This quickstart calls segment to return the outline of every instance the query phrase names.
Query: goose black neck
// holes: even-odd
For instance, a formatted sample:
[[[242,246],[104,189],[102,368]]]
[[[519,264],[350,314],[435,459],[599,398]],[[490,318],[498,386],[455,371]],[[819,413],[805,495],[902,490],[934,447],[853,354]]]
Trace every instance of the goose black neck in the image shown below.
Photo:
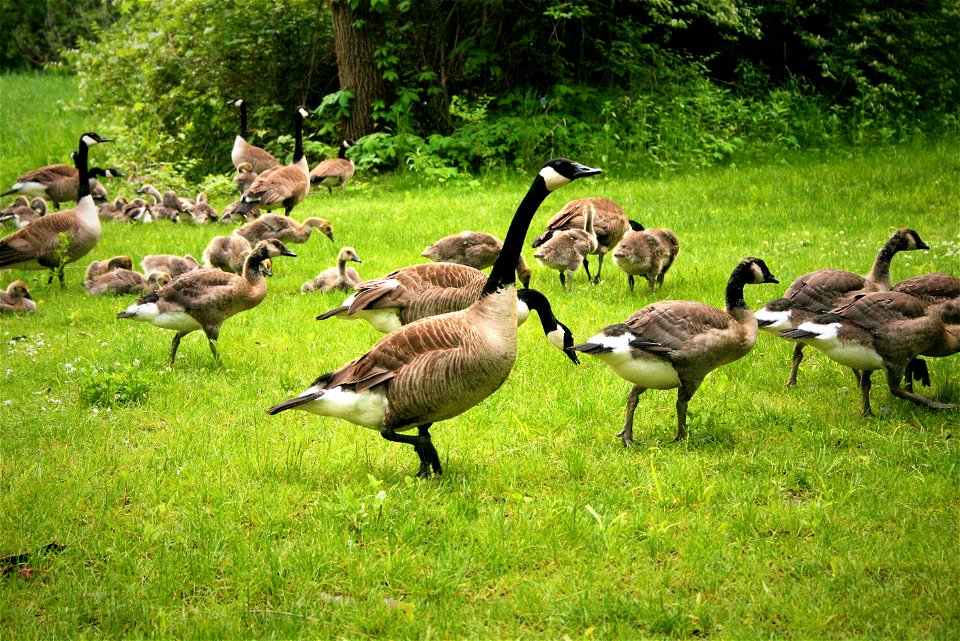
[[[240,112],[240,136],[245,139],[247,135],[247,118],[246,103],[242,101],[239,106]]]
[[[243,272],[243,276],[248,282],[253,282],[263,278],[261,271],[261,265],[268,257],[265,253],[254,250],[250,253],[244,262]]]
[[[552,308],[548,300],[542,293],[537,290],[526,288],[518,291],[518,296],[527,306],[531,310],[536,312],[540,321],[544,333],[549,333],[557,328],[557,322],[552,312]]]
[[[750,265],[741,263],[733,271],[726,287],[726,307],[728,311],[740,308],[746,308],[747,306],[744,300],[743,293],[745,284],[750,281],[751,269]]]
[[[516,275],[516,269],[521,253],[527,231],[538,208],[549,194],[544,178],[538,174],[517,209],[504,240],[503,246],[482,292],[482,296],[490,294],[501,288],[515,283]]]
[[[78,147],[78,152],[75,157],[75,166],[78,171],[78,201],[91,193],[89,184],[90,176],[88,170],[88,147],[81,136]]]
[[[871,281],[878,282],[882,282],[889,285],[890,275],[890,267],[893,257],[900,250],[900,237],[894,237],[889,240],[879,252],[873,265],[869,277]]]
[[[302,135],[303,123],[303,117],[298,109],[295,115],[295,147],[293,159],[293,163],[299,162],[304,156],[304,151]]]
[[[341,144],[338,154],[338,158],[342,159],[346,159],[346,158],[345,154],[347,149],[346,145]]]

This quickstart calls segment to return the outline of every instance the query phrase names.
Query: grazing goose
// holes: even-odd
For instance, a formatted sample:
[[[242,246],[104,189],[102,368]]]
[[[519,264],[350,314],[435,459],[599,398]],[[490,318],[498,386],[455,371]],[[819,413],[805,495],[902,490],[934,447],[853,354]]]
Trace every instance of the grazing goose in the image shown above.
[[[189,254],[182,256],[163,254],[144,256],[140,263],[144,273],[159,272],[164,272],[170,275],[171,279],[176,278],[181,275],[199,268],[199,264],[197,260]]]
[[[256,208],[243,212],[239,211],[243,203],[239,200],[227,205],[222,211],[218,222],[225,223],[231,223],[240,221],[247,222],[255,219],[261,216],[260,210]]]
[[[341,291],[351,291],[362,282],[362,279],[354,268],[348,268],[346,263],[350,261],[362,263],[353,247],[343,247],[338,254],[337,265],[323,271],[312,280],[304,283],[301,288],[301,293],[308,293],[314,291],[324,292]]]
[[[94,261],[89,264],[86,270],[84,280],[91,281],[108,272],[118,269],[124,269],[131,270],[133,265],[131,257],[127,255],[118,255],[104,261]]]
[[[599,282],[604,255],[618,243],[628,229],[636,225],[631,223],[621,207],[614,201],[604,198],[585,198],[571,201],[549,220],[546,231],[531,242],[531,247],[536,248],[545,242],[557,231],[568,229],[584,229],[584,212],[589,205],[594,211],[594,225],[598,242],[595,250],[591,252],[598,255],[597,276],[591,280],[595,283]],[[591,279],[589,268],[585,257],[583,264],[589,281]]]
[[[142,297],[116,317],[143,321],[162,328],[176,331],[170,350],[170,364],[173,364],[182,336],[197,330],[204,330],[215,361],[219,364],[220,360],[216,347],[221,325],[229,317],[257,306],[266,295],[267,287],[263,272],[266,259],[278,256],[297,256],[276,239],[260,242],[246,258],[242,275],[211,269],[199,269],[179,276],[160,289]]]
[[[291,165],[278,166],[265,170],[258,171],[258,177],[242,196],[236,211],[243,214],[255,208],[269,211],[280,207],[284,207],[284,214],[288,217],[294,207],[303,200],[310,188],[308,164],[304,156],[302,129],[303,129],[303,119],[309,114],[302,105],[294,111],[295,137],[295,149]]]
[[[442,238],[425,248],[421,255],[435,262],[446,262],[469,266],[478,269],[484,269],[493,265],[502,248],[502,242],[490,233],[471,231],[462,232]],[[517,267],[517,278],[525,288],[529,286],[531,271],[521,255]]]
[[[518,303],[518,326],[525,322],[531,311],[537,312],[543,332],[549,341],[575,364],[580,364],[579,358],[573,350],[574,338],[572,333],[567,326],[557,319],[553,313],[551,305],[545,295],[537,290],[528,288],[522,288],[517,291]]]
[[[625,424],[619,435],[626,447],[633,443],[633,421],[639,395],[648,389],[678,389],[676,443],[687,437],[686,416],[688,403],[709,373],[719,367],[737,360],[748,354],[755,343],[758,331],[756,318],[744,301],[743,292],[745,284],[778,283],[762,259],[745,257],[734,269],[727,283],[725,311],[694,301],[665,301],[654,303],[639,310],[622,323],[608,326],[585,343],[574,346],[574,350],[597,357],[634,386],[628,396]]]
[[[645,229],[641,225],[639,230],[631,228],[613,249],[613,261],[627,276],[630,291],[634,292],[635,276],[641,276],[647,279],[650,293],[654,292],[655,283],[662,287],[665,274],[669,269],[679,252],[679,242],[673,231],[665,228]]]
[[[960,307],[960,278],[937,272],[906,279],[893,285],[892,290],[908,294],[917,298],[927,306],[928,312],[938,314],[944,324],[944,331],[939,341],[931,348],[923,352],[921,356],[944,357],[960,352],[960,321],[957,317],[957,311]],[[918,357],[910,362],[905,373],[905,390],[913,392],[913,379],[919,379],[925,387],[930,385],[929,373],[925,362]]]
[[[58,210],[62,202],[78,201],[79,174],[77,168],[64,164],[57,164],[39,168],[21,176],[10,189],[2,193],[0,197],[15,194],[19,194],[53,201],[54,209]],[[89,184],[88,193],[92,194],[95,201],[106,201],[106,190],[96,181],[96,176],[111,177],[124,177],[122,173],[114,168],[105,169],[93,166],[86,171]]]
[[[304,243],[308,241],[313,230],[316,229],[333,242],[332,224],[327,220],[315,217],[307,218],[302,224],[289,217],[273,214],[264,214],[238,228],[234,233],[246,238],[252,245],[261,240],[276,238],[285,243]]]
[[[833,360],[858,372],[861,395],[861,416],[873,416],[869,398],[872,372],[880,368],[885,371],[889,389],[894,396],[934,409],[953,409],[955,405],[936,402],[901,388],[901,382],[909,363],[917,356],[934,347],[943,335],[943,322],[938,314],[928,314],[926,306],[917,298],[894,290],[854,295],[847,303],[829,312],[815,316],[795,329],[782,330],[783,337],[816,347]]]
[[[310,184],[314,186],[324,186],[328,188],[328,193],[332,195],[332,188],[339,185],[342,194],[345,190],[345,185],[354,175],[356,167],[354,162],[346,157],[346,151],[356,142],[350,139],[341,141],[337,158],[323,160],[309,173]]]
[[[591,202],[585,206],[583,229],[565,229],[556,231],[537,248],[533,256],[540,265],[552,269],[558,270],[561,286],[566,286],[568,292],[573,293],[573,275],[582,263],[586,266],[586,256],[596,250],[598,243],[594,227],[594,208]]]
[[[780,330],[797,328],[803,323],[817,315],[837,307],[844,298],[860,293],[889,290],[891,286],[889,270],[892,259],[899,251],[930,249],[914,230],[903,228],[896,231],[878,253],[870,272],[865,277],[844,270],[824,269],[806,274],[794,280],[782,298],[775,299],[765,304],[756,314],[760,328],[784,338]],[[791,370],[787,383],[791,387],[796,385],[798,370],[803,357],[803,342],[796,342],[793,352]]]
[[[240,166],[245,163],[249,165],[250,170],[258,174],[266,170],[280,165],[279,161],[271,154],[263,149],[247,142],[247,120],[246,103],[241,99],[236,99],[232,104],[240,110],[240,132],[235,139],[234,145],[231,152],[231,159],[235,168],[239,170]]]
[[[0,212],[0,223],[11,222],[19,229],[24,227],[34,220],[47,214],[47,208],[46,201],[42,198],[36,197],[29,201],[25,196],[18,196],[12,204]]]
[[[209,204],[207,196],[205,192],[199,192],[194,204],[187,208],[187,212],[192,218],[194,223],[201,224],[209,224],[218,220],[218,215],[215,209]]]
[[[503,249],[478,300],[465,309],[415,321],[382,338],[370,351],[335,371],[321,375],[302,395],[269,408],[268,413],[274,414],[294,408],[322,415],[343,418],[355,424],[379,431],[385,440],[412,445],[420,460],[419,478],[442,473],[440,458],[432,442],[429,430],[433,423],[458,416],[486,398],[503,384],[512,370],[517,351],[515,268],[531,220],[539,206],[552,191],[573,180],[601,172],[566,159],[553,159],[544,165],[517,209],[506,236]],[[417,436],[400,434],[415,428]]]
[[[36,305],[31,297],[26,283],[22,280],[16,280],[9,284],[6,290],[0,290],[0,313],[34,313],[36,310]]]
[[[201,254],[204,267],[219,269],[232,273],[239,274],[243,271],[247,255],[252,251],[253,247],[245,238],[235,233],[229,236],[214,236]]]
[[[78,172],[78,201],[75,209],[49,214],[37,219],[0,240],[0,268],[31,269],[50,269],[49,285],[56,271],[62,288],[64,284],[64,269],[66,265],[83,257],[95,247],[101,234],[101,227],[96,206],[90,193],[90,186],[87,178],[88,146],[110,141],[92,132],[87,132],[80,137],[75,160]]]
[[[246,192],[255,181],[259,174],[252,171],[252,165],[248,162],[242,162],[237,168],[237,173],[233,180],[234,185],[236,186],[241,195]]]
[[[161,194],[158,189],[151,184],[146,184],[137,190],[137,194],[146,194],[154,198],[157,204],[152,213],[153,217],[158,220],[169,220],[175,222],[180,222],[181,214],[187,212],[187,204],[172,190],[168,190]]]
[[[129,269],[119,268],[102,274],[94,279],[85,281],[83,285],[88,295],[99,295],[110,294],[114,295],[137,294],[142,294],[159,289],[171,281],[170,275],[164,272],[152,272],[147,276]]]

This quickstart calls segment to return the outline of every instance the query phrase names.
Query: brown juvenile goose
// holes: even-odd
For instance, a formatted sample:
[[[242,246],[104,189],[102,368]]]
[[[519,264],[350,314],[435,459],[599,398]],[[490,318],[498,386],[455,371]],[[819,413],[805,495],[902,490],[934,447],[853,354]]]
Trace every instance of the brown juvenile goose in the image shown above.
[[[343,247],[338,254],[337,265],[326,269],[310,281],[305,282],[301,287],[301,293],[308,293],[314,291],[324,292],[341,291],[351,291],[363,281],[354,267],[347,268],[346,262],[350,261],[362,263],[353,247]]]
[[[100,204],[98,208],[98,216],[103,220],[121,220],[123,217],[123,210],[130,203],[124,196],[118,196],[113,202],[108,201]]]
[[[556,231],[535,250],[534,257],[540,265],[558,271],[561,286],[566,286],[568,292],[573,293],[573,280],[574,274],[581,264],[586,265],[586,256],[596,250],[598,242],[594,227],[594,208],[592,203],[587,203],[585,207],[584,223],[583,229],[565,229]]]
[[[597,276],[591,280],[595,283],[599,282],[603,259],[606,253],[616,245],[631,226],[622,208],[614,201],[604,198],[585,198],[571,201],[549,220],[546,231],[531,242],[531,247],[536,248],[548,240],[555,232],[566,229],[584,229],[584,211],[589,205],[594,211],[594,226],[598,241],[596,249],[590,253],[598,254]],[[588,279],[591,279],[586,257],[583,262]]]
[[[246,140],[247,132],[247,120],[246,103],[241,99],[236,99],[232,104],[240,110],[240,132],[236,137],[231,153],[231,159],[234,166],[237,170],[245,163],[249,166],[249,170],[258,174],[268,169],[279,166],[279,162],[273,155],[261,148],[251,144]]]
[[[285,215],[289,216],[291,211],[308,194],[310,186],[309,175],[310,169],[304,156],[303,139],[303,119],[309,114],[303,106],[296,108],[294,114],[295,136],[295,148],[291,164],[278,166],[269,169],[258,171],[258,177],[242,196],[236,211],[241,215],[255,208],[267,211],[283,207]]]
[[[252,171],[252,165],[248,162],[242,162],[237,168],[237,173],[233,180],[234,185],[236,186],[241,195],[246,192],[260,174]]]
[[[902,280],[894,285],[891,290],[908,294],[917,298],[927,306],[928,312],[939,315],[944,324],[944,330],[940,340],[932,347],[921,354],[922,356],[945,357],[960,352],[960,320],[957,316],[957,311],[960,307],[960,279],[948,274],[937,272]],[[924,386],[930,386],[929,373],[925,362],[918,357],[911,361],[905,373],[905,390],[913,392],[913,379],[921,380]]]
[[[189,254],[182,256],[163,254],[144,256],[140,263],[144,273],[150,273],[155,271],[168,273],[171,278],[175,278],[183,274],[196,269],[200,266],[197,260]]]
[[[201,224],[209,224],[218,220],[218,215],[215,209],[209,204],[207,196],[205,192],[199,192],[193,205],[187,208],[187,212],[191,217],[194,223]]]
[[[724,311],[696,301],[665,301],[654,303],[639,310],[622,323],[608,326],[585,343],[574,346],[574,350],[597,357],[634,386],[628,396],[625,425],[619,435],[626,447],[632,444],[633,422],[639,395],[648,389],[678,389],[676,442],[687,438],[686,417],[688,403],[709,373],[717,368],[746,356],[755,344],[758,329],[756,318],[744,301],[743,292],[745,284],[778,283],[762,259],[745,257],[734,269],[726,286],[726,305]]]
[[[880,250],[869,273],[865,277],[847,271],[832,269],[823,269],[803,275],[794,280],[783,297],[767,302],[756,314],[760,329],[774,333],[783,338],[782,330],[795,328],[819,314],[837,307],[844,298],[860,293],[889,290],[891,286],[889,269],[893,258],[899,251],[930,249],[913,229],[902,228],[896,231]],[[799,367],[803,357],[803,342],[796,342],[794,349],[790,375],[786,386],[795,386]]]
[[[176,331],[170,350],[170,363],[173,364],[180,341],[186,334],[198,330],[204,330],[215,361],[221,363],[216,347],[221,325],[229,317],[257,306],[266,295],[267,285],[263,273],[266,259],[278,256],[296,256],[279,241],[274,239],[260,242],[247,257],[241,276],[214,269],[200,269],[183,274],[158,290],[141,297],[117,317],[147,322],[159,327]]]
[[[342,194],[345,190],[345,185],[354,176],[356,167],[354,162],[346,157],[345,153],[356,142],[351,139],[346,139],[341,142],[337,158],[323,160],[311,171],[309,177],[312,186],[326,186],[331,196],[333,187],[339,186]]]
[[[238,228],[234,233],[244,237],[252,244],[265,239],[276,238],[286,243],[304,243],[308,241],[314,228],[319,231],[333,242],[332,224],[327,220],[315,217],[307,218],[302,224],[289,217],[275,214],[264,214]]]
[[[631,222],[635,227],[627,232],[613,250],[613,262],[627,274],[630,291],[634,292],[635,276],[641,276],[647,279],[650,293],[654,292],[655,283],[662,287],[665,274],[671,266],[679,252],[679,242],[674,232],[666,228],[644,229],[641,225]]]
[[[12,204],[0,211],[0,223],[11,222],[18,228],[22,228],[34,220],[47,214],[47,208],[46,201],[42,198],[36,197],[29,201],[25,196],[18,196]]]
[[[234,233],[229,236],[216,236],[212,238],[202,253],[203,266],[219,269],[232,273],[242,273],[247,256],[253,249],[252,245],[245,238]]]
[[[75,160],[78,172],[78,202],[74,209],[46,215],[33,221],[24,227],[0,240],[0,268],[26,269],[31,270],[50,269],[49,285],[56,272],[62,287],[64,284],[64,269],[66,264],[74,262],[88,253],[95,247],[100,237],[101,227],[96,206],[90,193],[87,171],[88,149],[92,145],[110,141],[92,132],[87,132],[80,137]]]
[[[54,209],[59,209],[60,203],[78,200],[79,174],[75,167],[64,164],[56,164],[38,168],[19,177],[9,190],[2,193],[0,197],[8,195],[17,194],[53,201]],[[106,190],[96,181],[96,176],[111,177],[125,177],[118,169],[93,167],[88,169],[89,192],[97,202],[106,199]]]
[[[943,322],[938,314],[929,314],[926,306],[917,298],[901,292],[885,291],[854,295],[851,301],[827,313],[821,314],[801,324],[798,328],[783,330],[782,336],[814,346],[833,360],[858,372],[862,416],[872,416],[869,397],[872,371],[884,369],[891,394],[933,409],[953,409],[956,405],[936,402],[901,388],[901,382],[909,363],[917,356],[934,347],[943,335]]]
[[[131,270],[133,265],[132,260],[128,255],[119,255],[103,261],[92,261],[88,266],[86,270],[84,280],[91,281],[108,272],[118,269],[124,269]]]
[[[114,295],[135,294],[142,294],[159,289],[171,281],[170,276],[163,272],[152,272],[147,276],[129,269],[120,268],[106,272],[95,278],[84,282],[83,286],[88,295],[99,295],[110,294]]]
[[[552,159],[541,169],[513,217],[503,248],[479,299],[466,309],[415,321],[384,337],[366,354],[319,378],[301,395],[270,408],[267,413],[274,414],[294,408],[326,416],[338,417],[379,432],[385,440],[413,445],[420,461],[419,477],[442,473],[440,459],[432,442],[429,430],[433,423],[455,417],[485,399],[503,384],[512,370],[517,351],[517,295],[514,285],[516,264],[531,220],[538,207],[550,192],[575,179],[601,172],[566,159]],[[419,431],[416,436],[399,433],[415,428]]]
[[[152,212],[153,217],[159,220],[168,220],[180,223],[181,215],[187,212],[186,203],[179,197],[175,191],[169,190],[161,194],[158,189],[151,184],[147,184],[137,189],[137,194],[146,194],[154,198],[157,205]]]
[[[26,283],[21,280],[16,280],[9,284],[6,290],[0,290],[0,313],[34,313],[36,310],[36,305],[31,297]]]
[[[493,265],[502,248],[502,242],[496,237],[490,233],[471,231],[464,231],[459,233],[442,238],[425,248],[421,255],[435,262],[444,262],[464,265],[478,269],[484,269]],[[531,272],[521,254],[517,267],[517,278],[524,287],[529,287]]]

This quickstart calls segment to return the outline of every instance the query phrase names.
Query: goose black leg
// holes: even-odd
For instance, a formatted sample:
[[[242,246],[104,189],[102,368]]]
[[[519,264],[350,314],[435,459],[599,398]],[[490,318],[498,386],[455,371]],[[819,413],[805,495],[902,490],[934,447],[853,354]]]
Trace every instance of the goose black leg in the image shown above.
[[[442,475],[442,468],[438,453],[433,445],[429,430],[431,424],[418,426],[418,436],[399,434],[393,428],[385,427],[381,429],[381,435],[385,440],[413,445],[420,461],[420,467],[417,474],[418,478],[428,478],[431,474],[431,470],[438,475]]]
[[[592,280],[591,273],[590,275],[589,265],[586,257],[584,257],[582,262],[588,281]]]
[[[635,280],[633,275],[628,275],[628,283],[631,294],[634,293]]]
[[[602,266],[603,259],[604,257],[604,253],[598,253],[598,263],[596,276],[593,278],[592,283],[597,284],[600,282]],[[589,278],[589,271],[588,273],[588,280]],[[586,259],[583,260],[586,262]]]
[[[622,430],[618,435],[622,440],[625,447],[630,447],[634,442],[632,436],[634,416],[639,396],[647,389],[635,385],[631,390],[627,398],[626,415],[624,426]]]
[[[862,405],[861,416],[864,417],[874,416],[871,408],[869,394],[870,396],[872,370],[862,371],[860,378],[860,384]]]
[[[65,264],[61,263],[57,270],[57,274],[58,278],[61,288],[65,288],[65,278],[64,280],[65,274],[64,272],[65,268]]]
[[[171,367],[173,366],[175,357],[181,340],[188,332],[177,332],[174,337],[172,341],[170,353],[169,358]]]
[[[561,285],[562,289],[566,289],[566,281],[565,272],[561,270],[560,272],[559,270],[559,278]]]
[[[677,434],[673,442],[678,443],[687,438],[686,422],[686,418],[688,402],[692,398],[702,381],[702,379],[694,382],[682,382],[678,390],[678,399],[676,404],[678,428]]]
[[[886,370],[888,386],[892,394],[898,397],[929,408],[939,410],[956,408],[957,404],[937,402],[921,395],[909,392],[901,388],[900,383],[903,377],[902,372],[893,371],[889,366]]]
[[[929,372],[925,360],[918,358],[914,358],[909,362],[905,371],[905,383],[904,388],[909,392],[913,393],[913,383],[915,379],[922,386],[930,387],[930,381]]]
[[[795,344],[793,355],[790,375],[786,385],[789,387],[796,387],[796,382],[798,370],[803,357],[803,344],[799,342]]]
[[[216,348],[216,344],[219,334],[219,328],[203,329],[208,339],[209,346],[217,365],[223,365]]]

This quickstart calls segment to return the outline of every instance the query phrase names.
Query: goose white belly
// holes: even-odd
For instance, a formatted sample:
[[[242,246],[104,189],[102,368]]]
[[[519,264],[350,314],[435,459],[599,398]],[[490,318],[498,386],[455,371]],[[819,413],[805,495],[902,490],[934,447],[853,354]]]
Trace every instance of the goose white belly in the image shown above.
[[[185,312],[180,310],[169,310],[161,312],[155,302],[154,303],[134,304],[127,308],[126,313],[133,314],[131,318],[149,323],[155,326],[176,331],[195,331],[203,328],[195,319]]]
[[[665,390],[679,387],[680,383],[679,375],[670,362],[665,359],[650,355],[642,354],[638,357],[631,353],[617,352],[611,352],[596,355],[621,377],[634,384],[645,388]]]
[[[240,135],[237,135],[231,152],[231,159],[235,168],[242,164],[243,160],[242,156],[244,148],[244,146],[248,144]]]
[[[13,184],[10,191],[15,191],[20,194],[32,197],[38,197],[47,198],[47,185],[39,182],[31,181],[26,181]]]
[[[379,431],[383,424],[388,405],[387,399],[383,394],[369,390],[359,393],[347,390],[343,390],[341,386],[325,390],[321,396],[314,400],[299,406],[298,408],[318,415],[339,418],[361,426]],[[317,393],[319,388],[311,387],[299,396],[305,396]]]
[[[819,325],[812,323],[803,323],[797,328],[815,333],[817,337],[803,340],[804,342],[816,348],[838,363],[853,369],[871,371],[883,368],[883,358],[872,348],[853,342],[843,341],[839,338],[838,333],[841,327],[841,323],[834,323],[827,325]]]

